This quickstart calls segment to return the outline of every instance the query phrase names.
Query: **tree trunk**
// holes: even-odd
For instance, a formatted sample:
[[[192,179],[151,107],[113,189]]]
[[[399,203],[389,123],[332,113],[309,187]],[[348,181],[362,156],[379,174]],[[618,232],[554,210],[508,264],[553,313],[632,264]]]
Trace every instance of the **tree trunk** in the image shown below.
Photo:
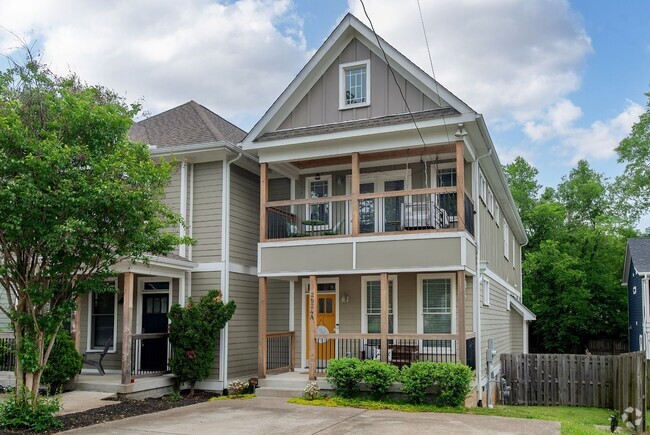
[[[188,397],[190,398],[194,397],[195,386],[195,382],[191,382],[190,385],[190,392]]]

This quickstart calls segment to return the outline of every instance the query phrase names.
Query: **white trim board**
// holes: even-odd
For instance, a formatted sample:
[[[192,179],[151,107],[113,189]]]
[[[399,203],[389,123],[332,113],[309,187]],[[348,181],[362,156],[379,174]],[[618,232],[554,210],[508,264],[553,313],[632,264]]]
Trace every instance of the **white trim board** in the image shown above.
[[[259,277],[279,278],[280,277],[292,277],[298,275],[302,276],[309,275],[321,276],[344,275],[375,275],[379,273],[405,273],[432,272],[430,273],[464,271],[475,277],[476,272],[472,269],[459,265],[437,267],[433,266],[425,266],[410,268],[391,268],[371,269],[335,270],[299,271],[301,272],[292,271],[265,273],[258,273]]]
[[[377,281],[381,282],[381,275],[363,275],[361,278],[361,286],[360,290],[361,294],[361,305],[360,309],[361,319],[361,333],[364,334],[368,333],[367,328],[367,283],[373,281]],[[398,307],[398,279],[397,275],[388,275],[389,284],[393,282],[393,330],[392,334],[398,334],[398,323],[399,325],[398,316],[399,312]]]
[[[486,268],[483,273],[483,274],[487,276],[492,280],[503,287],[507,290],[513,293],[520,299],[521,297],[521,292],[515,288],[515,287],[508,283],[502,278],[489,268]]]
[[[424,233],[408,234],[406,231],[405,234],[391,235],[363,236],[325,239],[302,240],[291,240],[259,243],[258,247],[263,248],[272,247],[295,246],[311,246],[331,244],[341,244],[354,242],[357,243],[381,241],[411,240],[424,239],[435,239],[458,238],[462,238],[465,232],[461,231],[453,231],[455,232],[433,233]]]

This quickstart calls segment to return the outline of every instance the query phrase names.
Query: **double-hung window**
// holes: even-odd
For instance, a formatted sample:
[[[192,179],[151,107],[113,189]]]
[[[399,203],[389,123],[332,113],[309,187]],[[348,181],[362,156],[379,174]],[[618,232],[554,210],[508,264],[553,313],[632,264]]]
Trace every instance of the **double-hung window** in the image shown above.
[[[339,72],[340,80],[340,88],[339,109],[345,109],[366,106],[370,104],[370,84],[369,80],[370,74],[370,60],[341,64]]]
[[[381,333],[381,283],[379,275],[371,277],[362,277],[362,333]],[[392,334],[397,333],[396,329],[397,323],[396,319],[397,305],[397,276],[390,276],[389,279],[388,333]]]
[[[108,341],[111,340],[111,351],[115,351],[117,312],[117,279],[110,284],[115,286],[116,292],[89,293],[89,330],[87,346],[88,351],[99,351],[103,349]]]
[[[418,313],[418,333],[429,334],[447,334],[454,333],[455,329],[455,283],[449,275],[435,274],[429,275],[418,275],[418,293],[417,297]],[[452,340],[423,340],[423,352],[428,353],[451,351],[452,346]]]
[[[332,224],[331,209],[332,202],[306,204],[306,220],[313,229],[319,229],[330,228]],[[331,175],[323,176],[307,177],[306,182],[306,198],[310,198],[314,199],[332,197],[332,179]]]
[[[503,236],[504,252],[504,256],[508,261],[509,259],[510,252],[509,243],[510,239],[508,222],[507,224],[504,218],[504,229]]]

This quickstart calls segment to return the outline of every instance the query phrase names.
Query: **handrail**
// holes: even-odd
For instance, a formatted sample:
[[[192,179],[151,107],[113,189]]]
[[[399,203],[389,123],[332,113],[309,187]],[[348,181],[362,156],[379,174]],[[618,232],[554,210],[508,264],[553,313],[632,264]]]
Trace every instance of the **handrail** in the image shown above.
[[[141,340],[148,339],[165,338],[169,336],[169,333],[165,332],[166,333],[148,333],[132,334],[131,338],[136,340],[139,339]]]
[[[458,334],[388,334],[388,340],[458,340]],[[368,333],[364,334],[352,333],[338,333],[319,334],[315,334],[316,339],[381,339],[381,334]]]
[[[295,335],[295,331],[290,331],[286,332],[277,332],[267,333],[266,336],[267,338],[280,337],[289,336],[293,337]]]

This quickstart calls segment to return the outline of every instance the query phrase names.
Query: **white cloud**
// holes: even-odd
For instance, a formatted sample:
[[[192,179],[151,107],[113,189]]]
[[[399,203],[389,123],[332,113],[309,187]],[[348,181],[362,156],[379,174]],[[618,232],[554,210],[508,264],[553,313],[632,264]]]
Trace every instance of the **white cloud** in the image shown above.
[[[122,0],[112,1],[62,0],[55,2],[43,0],[4,0],[0,5],[0,25],[20,35],[38,39],[44,51],[44,58],[56,72],[63,73],[72,70],[90,83],[100,83],[127,95],[134,100],[145,96],[145,108],[155,114],[192,99],[198,101],[223,116],[250,123],[260,116],[288,84],[291,79],[309,57],[302,31],[302,19],[295,14],[291,0],[246,0],[218,2],[207,0]],[[5,53],[17,43],[8,32],[0,31],[0,50]]]

